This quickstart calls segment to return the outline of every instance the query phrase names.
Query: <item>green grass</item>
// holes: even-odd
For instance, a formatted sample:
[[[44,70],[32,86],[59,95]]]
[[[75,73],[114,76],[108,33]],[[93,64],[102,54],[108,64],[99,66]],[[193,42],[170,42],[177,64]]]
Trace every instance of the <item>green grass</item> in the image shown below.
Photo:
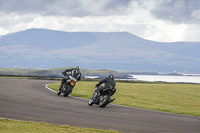
[[[152,110],[159,111],[174,113],[187,115],[196,116],[200,117],[200,85],[196,84],[178,84],[154,83],[156,84],[150,83],[129,83],[117,82],[117,87],[116,85],[117,90],[116,94],[112,97],[115,97],[117,99],[112,103],[115,104],[140,108]],[[94,90],[94,86],[99,82],[95,81],[81,81],[76,84],[76,85],[71,94],[73,96],[80,97],[88,99],[92,96]],[[60,83],[55,83],[50,85],[49,86],[49,87],[57,91],[58,87],[59,87]]]
[[[103,132],[110,133],[120,133],[120,132],[112,130],[106,130],[96,129],[86,128],[74,127],[66,125],[54,125],[41,122],[36,122],[22,121],[8,120],[0,118],[0,132],[3,133],[17,133],[15,132],[24,133],[59,133],[105,133]]]
[[[35,76],[16,76],[18,75],[14,76],[12,75],[10,76],[0,76],[0,78],[4,78],[15,79],[33,79],[46,80],[61,80],[62,78],[53,77],[49,77]]]
[[[21,76],[23,77],[19,76],[0,76],[0,78],[5,78],[18,79],[28,79],[28,77],[25,77]]]

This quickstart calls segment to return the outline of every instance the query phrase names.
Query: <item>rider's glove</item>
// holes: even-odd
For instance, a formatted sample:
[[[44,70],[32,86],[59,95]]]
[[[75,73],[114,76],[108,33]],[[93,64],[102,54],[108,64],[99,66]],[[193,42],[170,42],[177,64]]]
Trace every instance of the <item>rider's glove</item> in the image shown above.
[[[64,72],[61,73],[65,76],[66,76],[66,73]]]

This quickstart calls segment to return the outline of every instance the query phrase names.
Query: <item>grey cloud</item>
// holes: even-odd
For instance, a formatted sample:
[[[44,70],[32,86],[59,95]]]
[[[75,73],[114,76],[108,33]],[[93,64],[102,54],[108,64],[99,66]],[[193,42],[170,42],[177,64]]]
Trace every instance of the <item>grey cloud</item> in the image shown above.
[[[128,7],[131,1],[134,1],[132,0],[106,0],[108,1],[105,5],[104,7],[105,11],[111,10],[115,9],[115,11],[118,9],[122,9],[126,10]]]
[[[0,0],[0,12],[9,13],[25,14],[30,13],[45,15],[57,15],[76,16],[81,17],[79,16],[98,15],[111,15],[120,14],[126,11],[121,9],[126,9],[131,1],[131,0],[80,0],[19,0],[21,1],[13,0]]]
[[[200,10],[200,1],[198,0],[163,0],[163,2],[159,5],[154,8],[151,12],[154,16],[160,19],[167,20],[177,23],[199,23],[200,21],[200,19],[196,17],[196,18],[192,16],[193,12]]]
[[[23,14],[35,12],[34,13],[42,12],[44,9],[46,4],[44,0],[33,0],[35,1],[27,0],[22,0],[18,1],[14,0],[0,0],[0,11],[6,13],[14,13]]]

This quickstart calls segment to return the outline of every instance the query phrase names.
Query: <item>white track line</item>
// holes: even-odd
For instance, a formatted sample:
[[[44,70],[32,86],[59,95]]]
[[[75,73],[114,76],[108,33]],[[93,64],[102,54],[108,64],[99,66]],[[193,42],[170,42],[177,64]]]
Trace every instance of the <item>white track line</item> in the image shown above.
[[[44,86],[46,87],[46,88],[51,91],[55,93],[58,93],[56,91],[49,88],[49,87],[47,86],[51,84],[48,84]]]
[[[55,93],[57,93],[57,91],[53,90],[47,86],[51,84],[48,84],[44,86],[46,87],[46,88],[51,91]],[[89,100],[87,99],[81,98],[73,96],[68,95],[71,97],[83,100]]]
[[[163,113],[168,114],[178,115],[183,116],[190,117],[199,118],[200,121],[200,117],[194,116],[185,115],[181,114],[178,114],[166,112],[156,111],[152,110],[144,109],[133,107],[126,106],[114,104],[112,104],[110,105],[117,106],[127,108],[135,109],[148,111],[155,112]],[[51,85],[49,84],[45,85],[46,88],[51,91],[55,93],[57,93],[57,91],[55,91],[48,87],[48,85]],[[77,99],[86,100],[88,101],[88,99],[81,98],[73,96],[70,96],[69,94],[69,96]]]

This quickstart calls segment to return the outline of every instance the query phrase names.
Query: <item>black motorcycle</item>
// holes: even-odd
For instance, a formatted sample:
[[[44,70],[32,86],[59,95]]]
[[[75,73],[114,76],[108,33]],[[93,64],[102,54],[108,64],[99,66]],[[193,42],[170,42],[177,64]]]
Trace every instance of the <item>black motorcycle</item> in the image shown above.
[[[102,108],[106,107],[107,105],[108,104],[114,101],[116,99],[111,99],[111,96],[115,93],[116,89],[114,88],[113,90],[111,87],[106,89],[99,95],[101,96],[97,96],[97,88],[95,88],[93,95],[89,100],[88,103],[89,106],[92,106],[94,104],[98,105]]]
[[[75,78],[69,75],[67,75],[69,78],[70,79],[66,81],[63,85],[62,90],[61,88],[61,93],[63,93],[63,96],[66,97],[71,93],[77,81]]]

